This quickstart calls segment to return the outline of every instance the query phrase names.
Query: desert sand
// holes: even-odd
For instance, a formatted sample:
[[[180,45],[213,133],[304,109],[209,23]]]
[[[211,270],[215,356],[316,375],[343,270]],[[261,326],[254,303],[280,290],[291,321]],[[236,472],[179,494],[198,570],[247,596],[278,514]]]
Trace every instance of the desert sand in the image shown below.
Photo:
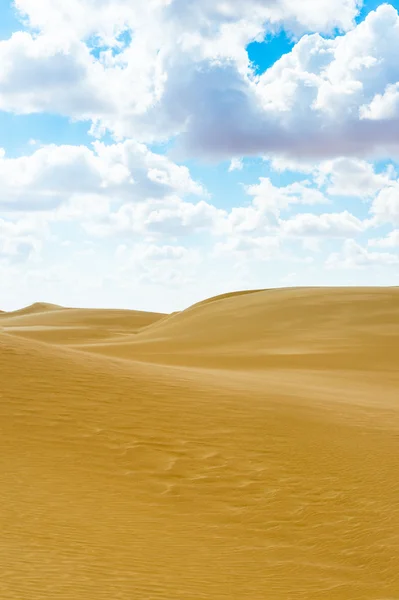
[[[399,288],[306,288],[235,293],[214,298],[172,315],[120,310],[74,309],[40,303],[18,311],[0,314],[0,599],[5,600],[322,600],[398,600],[399,587]]]

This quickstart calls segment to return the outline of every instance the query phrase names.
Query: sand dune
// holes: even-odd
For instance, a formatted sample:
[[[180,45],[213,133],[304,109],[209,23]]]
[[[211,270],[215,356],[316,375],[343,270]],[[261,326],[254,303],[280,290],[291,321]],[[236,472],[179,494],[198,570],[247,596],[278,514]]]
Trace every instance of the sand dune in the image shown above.
[[[145,327],[164,317],[166,315],[155,313],[125,310],[89,309],[55,308],[51,310],[32,310],[31,306],[25,311],[17,311],[13,313],[4,313],[0,318],[0,327],[6,332],[41,341],[59,344],[87,343],[102,340],[114,339],[118,340],[124,336],[136,333]]]
[[[64,307],[57,305],[49,303],[38,302],[29,306],[7,313],[3,313],[9,316],[30,315],[39,313],[43,313],[52,311],[65,310]]]
[[[133,337],[126,337],[123,342],[91,346],[89,350],[120,357],[164,363],[209,366],[215,364],[229,368],[262,369],[268,367],[335,369],[397,369],[399,357],[399,288],[355,289],[351,288],[325,289],[298,289],[268,290],[220,297],[205,303],[200,303],[179,314],[156,322]]]
[[[399,370],[399,289],[379,289],[309,289],[260,291],[215,298],[172,316],[122,311],[63,309],[7,313],[0,316],[0,565],[0,599],[127,600],[231,600],[321,600],[393,600],[399,597]],[[92,343],[104,339],[113,343]]]

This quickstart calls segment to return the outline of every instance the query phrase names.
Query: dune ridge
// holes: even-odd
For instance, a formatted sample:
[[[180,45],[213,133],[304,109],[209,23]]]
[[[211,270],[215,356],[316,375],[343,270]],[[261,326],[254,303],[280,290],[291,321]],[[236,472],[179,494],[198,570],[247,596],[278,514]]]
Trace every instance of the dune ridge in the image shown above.
[[[174,364],[211,366],[215,364],[229,368],[261,369],[280,366],[289,367],[328,369],[371,369],[396,370],[399,351],[399,288],[293,288],[278,290],[267,290],[223,296],[208,302],[200,303],[168,318],[156,321],[140,331],[137,336],[126,336],[121,343],[109,343],[86,346],[88,350],[124,358]]]
[[[0,318],[0,560],[0,599],[129,600],[206,600],[300,600],[393,600],[399,595],[399,487],[397,474],[399,466],[399,288],[292,289],[225,295],[173,315],[140,312],[61,308],[2,314]]]
[[[79,309],[69,308],[65,309],[61,307],[50,310],[32,310],[32,306],[27,309],[3,314],[0,319],[0,327],[6,332],[33,339],[59,344],[67,344],[83,342],[92,342],[100,340],[113,339],[119,340],[123,336],[134,334],[165,316],[158,313],[117,309]]]
[[[64,307],[54,304],[41,302],[37,302],[25,307],[9,312],[0,311],[4,314],[9,316],[26,315],[30,315],[39,313],[43,313],[51,311],[66,310]]]

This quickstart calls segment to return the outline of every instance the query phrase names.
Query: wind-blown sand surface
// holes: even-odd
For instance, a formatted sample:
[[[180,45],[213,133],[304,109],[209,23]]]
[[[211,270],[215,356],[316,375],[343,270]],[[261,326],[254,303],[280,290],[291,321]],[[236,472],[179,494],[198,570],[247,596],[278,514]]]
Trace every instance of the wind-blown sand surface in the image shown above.
[[[399,587],[399,288],[349,288],[272,290],[228,295],[207,301],[172,316],[131,311],[71,309],[42,304],[0,316],[0,599],[5,600],[203,600],[300,600],[398,600]]]

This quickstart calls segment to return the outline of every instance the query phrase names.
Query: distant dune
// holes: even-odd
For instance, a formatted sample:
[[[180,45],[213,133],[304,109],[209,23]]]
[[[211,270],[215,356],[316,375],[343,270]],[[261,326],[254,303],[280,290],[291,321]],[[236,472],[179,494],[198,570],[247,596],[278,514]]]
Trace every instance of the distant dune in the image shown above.
[[[0,326],[6,332],[46,342],[59,344],[86,343],[101,340],[114,339],[118,340],[122,337],[130,334],[134,334],[165,316],[157,313],[123,310],[91,309],[78,309],[55,307],[49,310],[33,309],[29,307],[18,311],[3,314],[0,320]]]
[[[164,363],[209,366],[214,364],[228,368],[263,368],[267,367],[363,369],[368,368],[397,369],[399,353],[399,288],[363,288],[321,289],[296,289],[269,290],[222,296],[194,306],[169,318],[157,321],[133,337],[126,337],[122,343],[99,345],[89,350],[125,358],[147,360]]]
[[[28,315],[53,311],[66,310],[62,307],[54,304],[38,302],[29,306],[10,312],[2,314],[13,315]]]
[[[0,600],[151,600],[355,600],[395,600],[399,592],[399,288],[307,288],[233,293],[208,300],[173,315],[120,310],[67,309],[43,303],[0,316],[0,529]]]

